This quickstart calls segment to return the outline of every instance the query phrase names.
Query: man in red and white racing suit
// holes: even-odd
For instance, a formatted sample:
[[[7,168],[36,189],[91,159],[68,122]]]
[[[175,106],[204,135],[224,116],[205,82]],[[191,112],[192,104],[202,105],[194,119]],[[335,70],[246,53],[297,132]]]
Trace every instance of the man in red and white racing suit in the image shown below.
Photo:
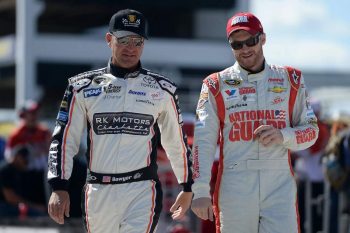
[[[112,17],[110,25],[110,32],[106,34],[106,40],[112,51],[112,57],[108,67],[98,70],[86,72],[69,79],[69,84],[64,95],[58,115],[49,154],[49,167],[48,178],[53,191],[49,203],[49,214],[57,223],[64,224],[64,216],[69,216],[69,196],[67,192],[73,164],[73,156],[77,154],[83,131],[87,128],[87,151],[88,171],[86,184],[83,191],[82,209],[86,231],[93,233],[150,233],[155,232],[162,206],[162,193],[157,173],[156,154],[160,132],[162,145],[166,151],[177,179],[183,188],[170,210],[174,219],[182,218],[189,207],[192,199],[191,184],[192,186],[191,156],[182,127],[182,121],[175,84],[166,78],[142,68],[139,60],[143,47],[144,40],[147,36],[144,16],[135,10],[121,10]]]
[[[237,61],[234,65],[220,72],[212,74],[204,80],[197,108],[197,121],[195,129],[193,151],[193,174],[194,180],[192,209],[196,215],[203,219],[213,219],[213,211],[216,219],[217,233],[274,233],[281,232],[295,233],[299,231],[296,185],[290,161],[290,154],[289,149],[298,150],[305,149],[314,143],[318,135],[317,120],[309,104],[309,99],[301,72],[292,68],[274,66],[266,64],[262,51],[262,46],[266,41],[260,21],[253,15],[249,13],[239,13],[229,20],[227,28],[227,34]],[[218,137],[220,137],[220,150],[219,167],[213,201],[214,209],[210,200],[210,179],[211,168],[214,158]]]

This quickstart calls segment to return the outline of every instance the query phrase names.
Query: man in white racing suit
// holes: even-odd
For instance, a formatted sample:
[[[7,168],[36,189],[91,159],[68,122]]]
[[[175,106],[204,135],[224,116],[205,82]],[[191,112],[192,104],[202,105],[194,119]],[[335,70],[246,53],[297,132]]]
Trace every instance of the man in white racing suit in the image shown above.
[[[264,57],[262,47],[266,41],[266,36],[260,22],[252,13],[241,12],[229,19],[227,25],[227,36],[236,60],[235,64],[220,72],[212,74],[204,80],[197,108],[197,120],[195,128],[193,151],[193,174],[194,180],[192,209],[199,218],[212,220],[215,213],[217,233],[274,233],[283,232],[294,233],[299,232],[299,219],[298,215],[296,185],[290,160],[290,149],[297,150],[305,149],[313,144],[318,136],[317,120],[309,103],[309,99],[303,77],[300,71],[290,67],[281,67],[267,64]],[[220,138],[220,151],[219,166],[212,207],[209,190],[210,173],[219,136]]]
[[[191,184],[192,186],[191,153],[187,146],[186,137],[182,129],[182,121],[175,84],[166,78],[142,68],[140,59],[147,33],[146,19],[139,11],[127,9],[117,12],[111,19],[106,40],[113,54],[107,68],[82,73],[69,79],[69,83],[60,106],[49,154],[49,163],[48,180],[53,190],[48,205],[49,214],[57,223],[64,224],[64,216],[69,217],[69,195],[67,191],[72,170],[73,156],[77,154],[83,130],[87,129],[87,151],[88,171],[86,184],[83,191],[82,210],[86,232],[94,233],[150,233],[155,232],[162,206],[162,193],[157,173],[156,154],[160,132],[162,145],[166,151],[177,179],[183,188],[171,209],[173,219],[181,219],[189,207],[192,199]]]

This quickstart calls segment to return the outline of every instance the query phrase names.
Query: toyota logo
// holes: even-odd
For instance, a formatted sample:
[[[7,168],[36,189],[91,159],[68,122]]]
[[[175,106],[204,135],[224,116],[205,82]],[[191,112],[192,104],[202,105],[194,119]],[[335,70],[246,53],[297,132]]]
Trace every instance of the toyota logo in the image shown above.
[[[156,82],[156,80],[154,78],[147,76],[143,78],[143,81],[147,83],[148,84],[155,84]]]

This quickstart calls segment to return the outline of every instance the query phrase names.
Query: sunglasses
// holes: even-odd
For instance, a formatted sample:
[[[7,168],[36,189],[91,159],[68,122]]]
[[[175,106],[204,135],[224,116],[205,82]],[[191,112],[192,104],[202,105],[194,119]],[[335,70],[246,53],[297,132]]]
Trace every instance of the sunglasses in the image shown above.
[[[127,37],[129,36],[125,37],[117,38],[117,43],[123,46],[127,46],[131,44],[136,47],[140,47],[142,46],[144,42],[144,38],[140,37]]]
[[[234,50],[238,50],[242,49],[244,44],[249,47],[252,47],[258,44],[261,33],[259,33],[254,36],[253,36],[246,40],[242,41],[233,41],[229,40],[229,42],[231,46]]]

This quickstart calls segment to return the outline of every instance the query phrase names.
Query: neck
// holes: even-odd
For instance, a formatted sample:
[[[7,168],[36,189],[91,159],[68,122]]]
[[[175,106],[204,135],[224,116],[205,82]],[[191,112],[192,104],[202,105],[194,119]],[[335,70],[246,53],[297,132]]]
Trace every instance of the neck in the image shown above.
[[[113,75],[117,77],[125,77],[126,74],[131,73],[137,71],[141,69],[141,63],[139,62],[135,67],[129,68],[124,68],[112,63],[110,63],[110,70]]]
[[[243,68],[247,71],[248,71],[249,74],[252,74],[259,73],[264,70],[265,66],[265,59],[263,58],[264,59],[260,62],[259,63],[257,66],[252,68],[253,69],[248,69],[242,66],[242,68]]]

